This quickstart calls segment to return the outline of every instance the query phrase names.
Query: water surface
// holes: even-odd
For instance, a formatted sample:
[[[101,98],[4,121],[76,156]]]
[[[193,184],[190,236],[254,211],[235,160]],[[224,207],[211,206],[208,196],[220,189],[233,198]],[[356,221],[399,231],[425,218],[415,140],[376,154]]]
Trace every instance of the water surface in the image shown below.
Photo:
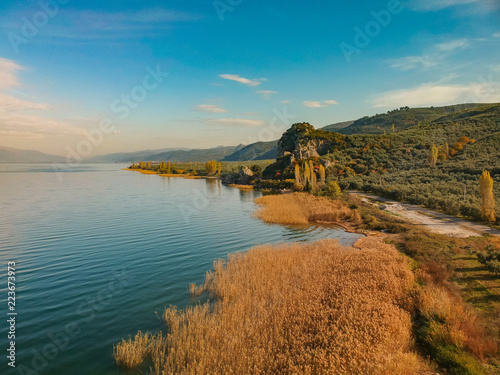
[[[265,224],[252,216],[256,209],[254,200],[261,193],[225,187],[217,180],[191,180],[161,177],[120,170],[125,166],[116,164],[86,165],[69,169],[57,177],[50,164],[0,164],[0,311],[5,318],[7,310],[6,267],[9,260],[17,263],[16,371],[7,367],[7,359],[1,354],[0,374],[17,374],[21,365],[40,374],[64,374],[101,375],[122,374],[112,363],[112,344],[139,331],[162,329],[163,325],[157,316],[169,305],[184,307],[192,302],[187,288],[190,283],[202,283],[205,272],[211,268],[214,260],[259,244],[289,241],[307,241],[323,238],[338,238],[341,243],[351,244],[361,236],[335,228],[309,226],[296,228]],[[0,346],[4,354],[7,350],[7,322],[0,323]]]

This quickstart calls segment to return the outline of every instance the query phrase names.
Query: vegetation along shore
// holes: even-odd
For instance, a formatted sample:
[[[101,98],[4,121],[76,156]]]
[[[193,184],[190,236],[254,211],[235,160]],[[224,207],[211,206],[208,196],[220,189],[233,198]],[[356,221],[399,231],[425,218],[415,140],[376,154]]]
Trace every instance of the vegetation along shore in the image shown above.
[[[203,285],[190,285],[193,305],[181,311],[172,306],[164,312],[165,331],[157,333],[142,333],[114,345],[114,358],[120,367],[152,374],[437,374],[496,374],[500,372],[500,237],[493,234],[474,234],[454,237],[430,231],[426,226],[412,223],[347,190],[357,189],[399,200],[423,205],[498,228],[498,186],[499,105],[466,106],[414,111],[407,107],[353,123],[357,130],[365,126],[365,134],[349,135],[315,129],[308,123],[295,124],[279,139],[276,161],[225,166],[215,161],[188,168],[166,164],[133,164],[132,169],[163,175],[185,175],[221,178],[227,184],[285,194],[269,194],[258,198],[255,217],[273,225],[336,224],[365,235],[351,247],[342,246],[332,240],[259,246],[214,262],[214,268],[207,273]],[[397,118],[393,126],[385,124]]]

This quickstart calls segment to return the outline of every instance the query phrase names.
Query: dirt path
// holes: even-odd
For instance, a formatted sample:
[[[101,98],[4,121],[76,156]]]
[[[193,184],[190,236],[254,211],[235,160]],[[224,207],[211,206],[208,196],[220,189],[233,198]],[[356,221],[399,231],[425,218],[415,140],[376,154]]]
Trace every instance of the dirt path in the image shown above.
[[[380,208],[393,213],[411,222],[416,225],[421,225],[436,233],[445,234],[454,237],[464,237],[475,236],[486,233],[493,235],[500,236],[500,231],[487,226],[475,223],[417,206],[399,202],[369,194],[353,191],[348,192],[357,195],[361,197],[363,201],[379,206]]]

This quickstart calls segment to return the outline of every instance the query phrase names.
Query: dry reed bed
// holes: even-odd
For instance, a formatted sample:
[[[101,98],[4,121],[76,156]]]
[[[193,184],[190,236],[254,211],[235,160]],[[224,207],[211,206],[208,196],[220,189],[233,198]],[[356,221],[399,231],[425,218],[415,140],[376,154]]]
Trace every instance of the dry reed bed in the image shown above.
[[[345,225],[347,223],[358,224],[362,221],[358,211],[347,207],[341,200],[333,200],[322,197],[316,197],[306,193],[294,193],[292,194],[276,195],[264,196],[256,199],[256,203],[263,207],[254,215],[265,222],[289,225],[300,224],[307,224],[315,222],[325,222],[341,224]]]
[[[228,261],[215,261],[213,271],[207,273],[205,283],[197,292],[208,291],[215,301],[179,311],[174,308],[166,309],[165,320],[169,329],[168,335],[140,341],[140,345],[135,346],[136,340],[123,341],[115,347],[115,358],[118,364],[127,367],[137,367],[136,352],[149,362],[151,374],[400,374],[415,374],[425,367],[416,355],[410,351],[411,327],[409,296],[413,290],[414,280],[406,259],[386,244],[383,248],[358,251],[343,247],[331,239],[307,244],[262,245],[244,253],[229,255]]]

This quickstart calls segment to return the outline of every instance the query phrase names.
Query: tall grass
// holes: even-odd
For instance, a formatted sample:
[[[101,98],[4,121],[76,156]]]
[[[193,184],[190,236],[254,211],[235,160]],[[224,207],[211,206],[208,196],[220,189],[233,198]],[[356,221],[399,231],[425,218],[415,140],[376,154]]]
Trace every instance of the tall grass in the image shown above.
[[[417,356],[410,351],[411,327],[408,298],[414,287],[414,280],[406,259],[390,246],[359,251],[343,247],[332,239],[306,244],[262,245],[244,253],[230,255],[227,261],[216,261],[212,271],[208,272],[202,289],[209,292],[213,302],[179,310],[170,307],[165,313],[168,335],[156,339],[156,343],[149,352],[153,374],[414,374],[425,367]],[[135,350],[134,342],[123,341],[119,352],[131,352]]]
[[[306,193],[296,193],[292,194],[263,196],[257,199],[255,202],[263,207],[256,213],[256,216],[266,222],[291,225],[296,224],[306,224],[314,222],[327,222],[341,224],[349,223],[358,224],[361,222],[361,218],[357,210],[354,210],[348,207],[340,200],[333,200],[323,197],[316,197]]]

